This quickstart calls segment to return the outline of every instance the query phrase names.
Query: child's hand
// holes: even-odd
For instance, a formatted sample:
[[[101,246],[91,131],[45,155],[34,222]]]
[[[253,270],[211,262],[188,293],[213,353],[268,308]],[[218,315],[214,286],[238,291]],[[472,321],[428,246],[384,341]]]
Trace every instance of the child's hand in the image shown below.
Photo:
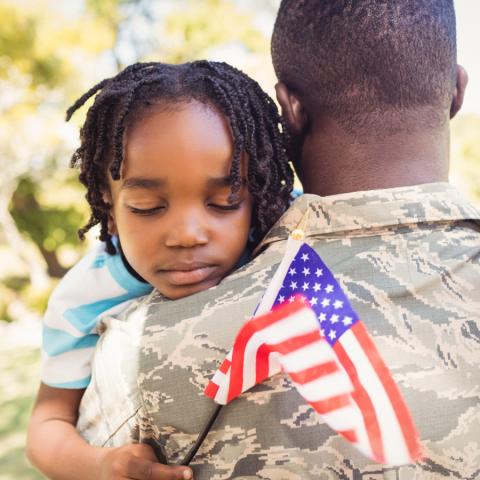
[[[193,479],[193,474],[190,468],[182,466],[169,466],[158,463],[153,450],[150,446],[143,444],[130,444],[117,448],[111,449],[106,453],[101,462],[101,473],[100,480],[122,480],[126,479],[145,480],[189,480]]]

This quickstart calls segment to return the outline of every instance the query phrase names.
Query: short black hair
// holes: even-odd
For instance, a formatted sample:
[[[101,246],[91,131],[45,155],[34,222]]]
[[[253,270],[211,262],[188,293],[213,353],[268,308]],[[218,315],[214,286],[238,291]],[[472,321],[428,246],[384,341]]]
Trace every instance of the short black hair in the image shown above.
[[[429,110],[429,115],[437,113],[439,120],[444,117],[441,112],[448,111],[455,87],[456,47],[456,30],[453,0],[282,0],[275,23],[272,39],[272,60],[278,78],[317,112],[326,112],[346,124],[371,113],[423,108]]]
[[[104,199],[104,192],[108,192],[108,178],[109,172],[114,180],[119,179],[124,153],[124,135],[126,130],[140,118],[166,105],[179,104],[193,100],[216,107],[229,121],[233,137],[233,155],[230,175],[232,196],[238,192],[242,183],[240,175],[240,162],[243,151],[249,156],[247,186],[253,198],[252,229],[252,244],[259,241],[288,207],[293,186],[293,174],[286,152],[286,134],[275,103],[254,80],[239,70],[225,63],[202,61],[175,65],[156,62],[132,64],[114,77],[103,80],[78,99],[67,111],[67,119],[91,97],[96,95],[93,105],[88,110],[85,121],[80,133],[81,144],[72,157],[72,166],[80,168],[80,180],[87,189],[86,197],[91,209],[91,215],[88,222],[79,232],[81,240],[90,228],[100,223],[100,240],[107,242],[107,252],[112,254],[116,252],[108,227],[108,218],[111,206]]]

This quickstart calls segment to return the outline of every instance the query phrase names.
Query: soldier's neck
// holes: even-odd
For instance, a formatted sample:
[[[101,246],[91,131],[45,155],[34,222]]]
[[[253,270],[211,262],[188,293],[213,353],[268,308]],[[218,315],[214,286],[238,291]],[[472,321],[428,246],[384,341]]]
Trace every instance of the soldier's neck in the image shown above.
[[[345,136],[318,135],[309,142],[305,142],[301,160],[298,166],[299,176],[305,192],[324,196],[350,192],[391,188],[437,182],[448,181],[449,153],[449,144],[450,140],[448,128],[442,130],[417,131],[408,135],[393,135],[382,139],[374,138],[363,138],[359,141]]]

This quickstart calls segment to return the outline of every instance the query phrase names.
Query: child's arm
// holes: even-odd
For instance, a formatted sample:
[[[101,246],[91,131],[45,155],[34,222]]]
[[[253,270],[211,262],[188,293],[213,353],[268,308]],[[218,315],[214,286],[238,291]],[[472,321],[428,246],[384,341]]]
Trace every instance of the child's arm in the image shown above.
[[[77,421],[79,405],[84,389],[60,389],[41,384],[31,418],[27,438],[27,454],[32,464],[49,478],[55,480],[100,480],[121,479],[152,480],[177,480],[193,478],[191,470],[187,467],[162,465],[158,463],[152,448],[144,444],[131,444],[116,448],[95,447],[88,444],[77,431],[75,426]]]

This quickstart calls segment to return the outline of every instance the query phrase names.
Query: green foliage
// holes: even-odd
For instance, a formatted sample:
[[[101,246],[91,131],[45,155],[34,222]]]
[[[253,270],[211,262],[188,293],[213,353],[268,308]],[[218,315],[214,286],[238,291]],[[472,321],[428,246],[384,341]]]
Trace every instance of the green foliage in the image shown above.
[[[41,19],[32,13],[2,1],[0,5],[0,18],[2,18],[2,27],[0,31],[0,57],[2,61],[0,65],[0,76],[6,77],[11,66],[15,66],[19,71],[30,76],[34,85],[44,85],[51,87],[58,85],[65,75],[61,61],[55,52],[46,50],[43,46],[39,34],[39,23]]]
[[[28,278],[24,276],[8,276],[2,280],[2,284],[0,284],[0,321],[11,322],[15,320],[11,307],[16,302],[20,302],[30,312],[35,312],[39,317],[43,315],[47,307],[48,301],[52,291],[57,282],[53,280],[50,283],[45,289],[36,289],[30,283]]]
[[[85,211],[81,211],[76,206],[59,202],[57,205],[41,204],[40,194],[42,187],[41,183],[34,182],[30,177],[24,177],[20,180],[12,201],[12,215],[20,231],[28,236],[38,245],[43,247],[46,251],[54,252],[62,245],[68,244],[78,246],[79,242],[77,234],[78,229],[85,220]]]
[[[45,313],[48,303],[51,294],[53,289],[57,282],[52,280],[49,286],[45,289],[41,290],[33,288],[30,284],[26,286],[23,290],[19,292],[23,301],[24,305],[31,311],[35,312],[40,315],[42,315]]]

